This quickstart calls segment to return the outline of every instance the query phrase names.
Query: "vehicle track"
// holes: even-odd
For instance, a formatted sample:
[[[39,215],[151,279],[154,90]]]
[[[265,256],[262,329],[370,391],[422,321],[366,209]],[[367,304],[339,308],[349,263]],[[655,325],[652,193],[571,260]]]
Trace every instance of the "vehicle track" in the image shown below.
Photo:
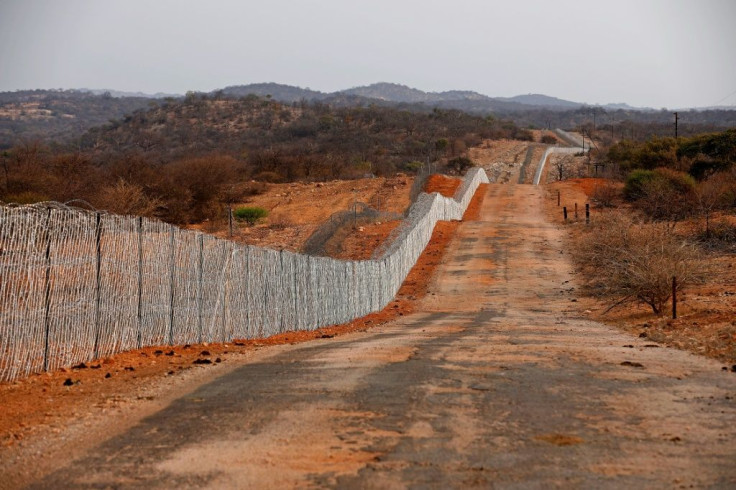
[[[736,377],[721,370],[717,362],[685,352],[659,347],[588,319],[578,305],[573,270],[563,247],[562,231],[544,219],[544,188],[527,185],[489,185],[479,221],[462,223],[418,313],[369,331],[316,342],[281,347],[189,392],[40,481],[31,488],[161,488],[328,487],[351,488],[459,487],[528,488],[659,488],[690,487],[733,488],[736,484]]]

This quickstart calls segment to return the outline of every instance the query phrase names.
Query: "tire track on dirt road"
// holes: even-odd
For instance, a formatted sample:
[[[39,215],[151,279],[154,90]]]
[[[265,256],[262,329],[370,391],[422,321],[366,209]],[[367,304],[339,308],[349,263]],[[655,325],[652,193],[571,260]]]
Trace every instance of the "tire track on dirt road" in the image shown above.
[[[720,363],[678,350],[646,347],[647,342],[586,319],[575,301],[575,283],[559,229],[544,219],[544,189],[532,185],[490,185],[479,221],[462,223],[418,313],[370,331],[317,342],[279,347],[186,394],[32,486],[36,488],[148,488],[337,487],[342,488],[469,487],[528,488],[648,488],[699,487],[732,488],[736,483],[736,376],[720,371]]]

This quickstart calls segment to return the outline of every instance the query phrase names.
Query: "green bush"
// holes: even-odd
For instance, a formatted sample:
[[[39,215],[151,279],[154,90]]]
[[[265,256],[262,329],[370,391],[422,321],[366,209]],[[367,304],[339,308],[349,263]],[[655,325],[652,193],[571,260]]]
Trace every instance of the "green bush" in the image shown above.
[[[457,157],[448,161],[447,166],[462,174],[468,169],[476,165],[470,158],[464,157]]]
[[[411,161],[404,164],[404,168],[412,172],[417,172],[423,167],[423,163],[418,161]]]
[[[645,186],[655,178],[655,172],[650,170],[637,169],[629,173],[626,179],[624,190],[624,195],[627,200],[634,201],[643,197]]]
[[[736,163],[736,129],[731,129],[720,133],[704,134],[681,140],[677,152],[678,157],[691,159],[692,163],[689,173],[697,179],[701,180],[714,173],[730,170]]]
[[[240,221],[244,221],[250,226],[255,225],[259,220],[264,218],[268,216],[268,212],[266,209],[259,207],[238,207],[233,211],[233,215],[236,220]]]
[[[666,168],[658,168],[652,171],[642,170],[632,171],[628,176],[624,190],[626,198],[635,202],[637,207],[653,219],[669,221],[674,223],[692,214],[696,203],[696,184],[692,176],[685,173]]]

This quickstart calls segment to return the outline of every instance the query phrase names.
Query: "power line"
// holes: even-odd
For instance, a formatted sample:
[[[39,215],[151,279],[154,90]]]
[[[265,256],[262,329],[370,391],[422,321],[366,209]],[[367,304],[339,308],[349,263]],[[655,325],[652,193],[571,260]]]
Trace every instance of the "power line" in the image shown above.
[[[726,100],[732,96],[736,94],[736,90],[730,93],[730,94],[723,98],[711,105],[716,106],[718,105],[722,102]]]

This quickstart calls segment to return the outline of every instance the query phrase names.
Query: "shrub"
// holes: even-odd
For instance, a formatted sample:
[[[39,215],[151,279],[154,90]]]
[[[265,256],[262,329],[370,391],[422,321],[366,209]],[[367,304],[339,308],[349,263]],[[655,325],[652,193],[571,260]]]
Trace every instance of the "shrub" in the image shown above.
[[[32,204],[51,200],[45,195],[37,192],[31,191],[26,191],[15,194],[9,194],[4,196],[3,200],[8,203],[12,203],[24,205],[25,204]]]
[[[541,143],[548,144],[554,144],[558,143],[558,142],[557,138],[552,135],[548,134],[546,134],[541,137]]]
[[[242,196],[255,196],[263,194],[267,191],[269,187],[267,183],[263,182],[253,181],[246,184],[242,187]]]
[[[280,183],[284,181],[284,177],[280,173],[272,171],[261,171],[253,176],[253,179],[257,181],[271,183]]]
[[[448,161],[447,166],[462,174],[471,167],[475,166],[475,163],[467,157],[457,157]]]
[[[681,140],[677,153],[678,157],[692,159],[692,164],[689,173],[698,179],[702,179],[711,174],[732,169],[736,161],[736,129],[730,129],[721,133],[705,134]]]
[[[236,219],[240,221],[244,221],[250,226],[255,225],[259,220],[264,218],[268,216],[268,212],[266,209],[259,207],[238,207],[233,211],[233,215]]]
[[[626,179],[624,190],[624,195],[627,200],[634,201],[643,197],[645,185],[654,179],[654,172],[650,170],[637,169],[629,173]]]
[[[158,200],[149,198],[140,186],[128,183],[121,178],[116,184],[102,188],[96,200],[97,206],[102,209],[118,214],[126,215],[149,216],[153,216],[157,208],[161,204]]]
[[[643,182],[641,196],[637,202],[637,206],[649,216],[657,220],[664,220],[674,223],[692,214],[696,203],[696,184],[693,178],[686,173],[664,168],[658,168],[653,171],[652,178]]]
[[[673,234],[669,228],[660,225],[637,223],[628,215],[616,211],[601,216],[588,230],[576,248],[574,254],[577,261],[588,274],[587,288],[598,295],[612,298],[614,306],[628,302],[639,302],[649,305],[655,314],[661,315],[672,293],[672,278],[677,277],[678,290],[701,280],[704,272],[702,262],[697,260],[698,250],[693,244]]]
[[[609,181],[606,181],[600,185],[596,186],[591,197],[594,202],[600,207],[616,207],[616,200],[620,197],[620,192],[616,185]]]

